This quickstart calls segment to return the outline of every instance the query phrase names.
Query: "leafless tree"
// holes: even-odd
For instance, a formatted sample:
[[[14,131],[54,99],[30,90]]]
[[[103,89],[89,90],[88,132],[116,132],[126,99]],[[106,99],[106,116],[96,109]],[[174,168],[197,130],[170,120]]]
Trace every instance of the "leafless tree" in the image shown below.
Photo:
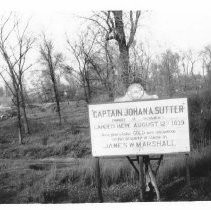
[[[171,50],[167,50],[166,52],[162,54],[161,60],[159,65],[160,73],[163,77],[163,82],[165,90],[165,91],[169,97],[172,97],[174,95],[175,91],[175,76],[179,70],[178,64],[179,60],[179,54],[177,53],[172,52]]]
[[[187,79],[190,75],[192,78],[194,83],[194,87],[195,87],[197,92],[198,89],[197,80],[196,76],[194,72],[194,68],[198,58],[193,53],[191,50],[186,51],[188,52],[183,52],[181,58],[180,57],[181,66],[183,70],[184,78],[184,90],[186,90],[187,84]]]
[[[56,74],[56,70],[58,70],[61,66],[64,60],[62,53],[59,53],[55,52],[55,49],[52,41],[47,39],[45,35],[43,33],[43,38],[42,43],[40,46],[40,52],[41,58],[40,60],[42,64],[46,67],[46,71],[47,71],[51,79],[54,92],[57,109],[58,117],[59,117],[59,121],[60,125],[62,123],[61,116],[60,102],[60,98],[57,85]]]
[[[150,67],[152,60],[150,52],[146,48],[142,42],[140,45],[135,45],[131,47],[131,69],[133,76],[134,80],[138,80],[139,79],[141,81],[142,85],[145,89],[149,89],[149,85]]]
[[[4,69],[0,74],[3,79],[10,90],[13,96],[13,102],[17,109],[18,124],[19,136],[19,142],[21,145],[23,138],[21,128],[22,127],[21,118],[21,107],[23,111],[24,128],[25,133],[29,133],[28,118],[27,120],[25,99],[23,86],[24,74],[31,66],[26,63],[28,53],[31,49],[35,39],[30,36],[27,36],[27,32],[29,21],[21,30],[20,21],[16,19],[12,12],[8,17],[2,17],[0,25],[0,52],[4,61],[6,65],[2,68]],[[13,82],[11,86],[9,82],[8,83],[4,73],[8,74],[11,81]]]
[[[86,18],[97,24],[102,30],[104,34],[105,38],[106,41],[113,40],[117,41],[119,50],[119,69],[118,73],[119,75],[119,79],[123,86],[121,88],[125,89],[129,86],[130,82],[130,58],[129,51],[131,46],[134,41],[135,35],[138,27],[138,23],[141,15],[141,11],[129,11],[129,17],[127,14],[125,17],[128,17],[127,20],[129,19],[128,24],[125,23],[126,21],[124,17],[124,14],[121,10],[117,11],[103,11],[100,13],[96,13],[90,18]],[[130,25],[130,27],[126,27],[126,25]]]
[[[86,34],[82,35],[81,36],[78,43],[76,43],[72,44],[68,38],[67,39],[68,49],[70,50],[74,57],[77,63],[77,69],[69,66],[66,66],[66,71],[70,71],[71,74],[76,76],[75,77],[76,81],[83,87],[84,91],[85,98],[87,102],[90,102],[91,98],[92,91],[90,81],[91,81],[90,76],[89,66],[90,62],[90,54],[92,54],[93,49],[96,38],[96,34],[90,42],[85,38],[88,36],[88,31]]]
[[[70,40],[67,40],[69,48],[74,56],[77,63],[78,68],[70,68],[66,69],[66,73],[69,69],[70,74],[75,75],[76,81],[83,87],[86,101],[90,101],[92,93],[95,92],[102,91],[108,95],[110,100],[113,100],[116,89],[115,80],[116,72],[116,66],[114,60],[115,55],[117,54],[115,50],[111,47],[107,41],[103,40],[98,40],[99,36],[98,30],[96,33],[88,28],[85,34],[81,35],[79,41],[73,44],[70,43]]]
[[[89,56],[84,52],[87,56],[88,61],[90,65],[90,69],[92,73],[92,77],[91,79],[98,81],[104,88],[108,95],[110,100],[113,100],[114,98],[114,94],[116,89],[115,80],[115,65],[114,65],[112,56],[109,49],[107,45],[104,45],[103,48],[103,52],[102,56],[100,53],[98,56],[93,56],[91,55]]]
[[[208,85],[208,86],[210,85],[211,87],[211,46],[209,45],[205,47],[204,50],[201,51],[200,55],[202,59],[203,75],[205,79],[205,74],[209,75],[208,76],[208,80],[206,81],[205,81]],[[203,71],[206,70],[206,73]]]

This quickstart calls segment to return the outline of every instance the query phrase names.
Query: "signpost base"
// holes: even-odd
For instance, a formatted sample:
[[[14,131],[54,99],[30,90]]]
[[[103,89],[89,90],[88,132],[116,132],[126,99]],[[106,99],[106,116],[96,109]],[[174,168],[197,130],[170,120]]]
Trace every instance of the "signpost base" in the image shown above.
[[[159,158],[151,157],[151,158],[147,155],[143,155],[145,156],[138,156],[135,158],[130,158],[128,155],[127,158],[134,169],[138,175],[139,178],[140,194],[139,200],[142,201],[146,201],[146,195],[145,197],[146,191],[146,185],[149,185],[153,187],[156,193],[157,199],[155,200],[160,201],[160,194],[156,180],[156,176],[158,172],[159,167],[163,158],[163,156],[162,154]],[[155,171],[153,171],[151,165],[152,164],[149,162],[153,160],[157,160],[158,162]],[[137,162],[138,164],[138,169],[136,166],[134,162]]]
[[[150,193],[153,193],[153,191],[151,192],[150,185],[152,189],[153,186],[156,193],[157,199],[157,201],[160,201],[160,194],[156,180],[156,176],[152,170],[150,162],[150,158],[147,154],[147,156],[144,156],[145,171],[146,181],[147,181],[146,185],[148,185],[149,191]]]
[[[185,154],[185,158],[186,170],[186,181],[188,186],[192,185],[191,184],[190,177],[190,173],[189,160],[189,154]]]
[[[98,194],[98,197],[101,204],[103,201],[102,188],[102,184],[100,174],[100,170],[99,157],[96,157],[95,160],[95,170],[96,182]]]
[[[139,156],[138,160],[139,166],[139,178],[140,194],[140,198],[139,196],[140,201],[142,201],[143,203],[144,199],[145,185],[144,172],[144,163],[143,158],[144,160],[143,156]]]

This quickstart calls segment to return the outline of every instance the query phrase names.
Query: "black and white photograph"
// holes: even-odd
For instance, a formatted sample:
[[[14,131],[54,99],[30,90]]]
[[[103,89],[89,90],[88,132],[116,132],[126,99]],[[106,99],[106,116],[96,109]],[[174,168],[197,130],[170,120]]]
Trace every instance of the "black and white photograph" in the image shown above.
[[[97,209],[109,203],[125,203],[136,204],[135,208],[142,208],[145,203],[155,205],[165,203],[190,203],[206,201],[202,204],[210,204],[211,198],[211,23],[211,6],[205,1],[197,1],[197,5],[188,1],[184,4],[176,1],[168,2],[168,8],[161,0],[157,7],[131,1],[105,1],[101,3],[96,1],[42,1],[30,2],[20,0],[4,3],[0,10],[0,209],[7,204],[33,204],[67,204],[71,205],[83,204],[83,208],[90,204],[98,204]]]

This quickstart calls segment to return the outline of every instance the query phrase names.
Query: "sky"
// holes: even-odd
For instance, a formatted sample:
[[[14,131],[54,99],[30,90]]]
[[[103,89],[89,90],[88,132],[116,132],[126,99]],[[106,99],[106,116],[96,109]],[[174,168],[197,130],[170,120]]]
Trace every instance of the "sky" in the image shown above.
[[[170,11],[154,11],[152,19],[152,35],[153,39],[165,46],[168,47],[176,48],[184,50],[189,48],[197,50],[201,50],[204,46],[211,43],[211,25],[209,25],[211,18],[211,14],[204,11],[174,11],[176,10]]]
[[[149,43],[153,51],[158,52],[167,48],[171,48],[177,50],[185,50],[189,49],[200,50],[208,44],[211,44],[211,24],[209,25],[211,18],[211,12],[207,12],[202,10],[196,11],[160,10],[149,10],[140,21],[140,27],[136,37],[137,40],[142,40]],[[46,33],[56,41],[59,48],[64,48],[66,44],[66,32],[72,40],[76,40],[78,35],[83,28],[88,24],[86,20],[79,18],[82,17],[87,17],[91,16],[91,10],[85,11],[53,11],[49,10],[45,11],[21,12],[22,16],[28,17],[32,18],[30,24],[32,31],[36,32],[40,32],[42,31]]]
[[[82,26],[82,20],[76,16],[89,16],[91,10],[123,9],[125,10],[136,9],[149,10],[148,14],[141,20],[141,24],[144,24],[143,28],[139,32],[141,38],[146,37],[147,41],[152,43],[154,48],[170,48],[168,47],[185,49],[189,48],[200,49],[205,45],[211,42],[211,24],[209,25],[211,18],[211,3],[207,0],[199,0],[195,1],[185,0],[170,0],[172,1],[162,0],[157,1],[148,0],[144,1],[140,0],[108,0],[104,1],[90,0],[38,0],[34,1],[20,0],[9,0],[1,2],[0,15],[6,11],[15,10],[26,18],[31,16],[31,23],[30,23],[32,30],[36,32],[41,31],[47,31],[58,43],[62,47],[65,43],[65,32],[76,37]]]
[[[191,49],[196,52],[202,50],[204,46],[211,44],[211,5],[206,1],[196,1],[200,4],[194,4],[193,1],[174,1],[165,1],[159,0],[160,4],[155,4],[159,1],[152,1],[152,5],[142,4],[140,0],[133,4],[129,1],[121,1],[121,4],[115,4],[114,1],[100,1],[100,6],[98,7],[97,1],[83,1],[79,0],[75,1],[67,0],[54,1],[44,0],[28,1],[23,0],[13,1],[8,0],[1,5],[0,12],[0,17],[9,11],[15,10],[17,14],[21,16],[24,21],[30,18],[30,30],[36,35],[44,32],[55,41],[55,45],[57,49],[65,52],[67,47],[66,42],[66,33],[71,41],[77,40],[78,35],[83,28],[87,25],[87,21],[78,17],[82,16],[89,17],[92,10],[120,9],[120,5],[121,5],[121,9],[127,10],[132,9],[138,9],[149,10],[140,21],[140,28],[136,35],[136,40],[141,41],[148,44],[151,52],[155,54],[163,51],[166,49],[170,49],[180,51]]]

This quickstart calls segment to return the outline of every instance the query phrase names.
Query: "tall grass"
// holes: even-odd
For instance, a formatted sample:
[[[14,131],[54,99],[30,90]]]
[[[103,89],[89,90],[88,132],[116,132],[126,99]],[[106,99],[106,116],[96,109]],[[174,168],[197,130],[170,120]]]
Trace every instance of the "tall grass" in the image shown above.
[[[42,145],[38,143],[36,144],[28,145],[14,146],[10,148],[5,149],[0,155],[0,158],[10,158],[14,159],[25,158],[25,157],[33,159],[37,159],[57,156],[62,157],[66,156],[74,158],[79,158],[90,155],[90,147],[88,147],[83,141],[79,141],[77,137],[73,137],[73,139],[69,141],[65,141],[58,144]]]
[[[175,179],[179,177],[184,177],[185,175],[185,155],[183,154],[179,154],[173,157],[169,156],[166,160],[164,157],[164,160],[160,167],[159,172],[158,179],[160,184],[167,183],[168,183]],[[203,148],[199,150],[195,150],[190,153],[189,160],[189,164],[191,176],[192,177],[206,176],[209,172],[211,169],[211,163],[210,165],[211,159],[211,146],[207,146],[206,148]]]
[[[59,167],[59,165],[55,164],[51,166],[50,170],[46,167],[34,170],[28,166],[28,171],[22,169],[18,172],[14,173],[8,173],[10,172],[0,174],[1,180],[16,180],[14,181],[6,181],[11,185],[15,184],[15,189],[19,192],[13,202],[28,203],[28,202],[51,203],[71,202],[75,203],[90,202],[98,202],[96,183],[94,158],[90,158],[88,159],[77,159],[74,165],[67,167]],[[120,202],[135,201],[139,195],[138,178],[134,170],[130,165],[126,158],[120,158],[116,159],[100,159],[100,164],[102,183],[102,188],[105,201],[113,202],[122,201]],[[158,174],[158,182],[160,189],[167,184],[185,177],[185,160],[184,155],[180,154],[176,155],[164,156],[164,160],[160,167]],[[210,163],[211,159],[211,146],[198,151],[193,151],[190,155],[190,164],[191,182],[195,184],[194,180],[204,177],[210,176],[211,167]],[[202,188],[202,184],[209,186],[210,183],[202,179],[202,183],[198,185],[195,189]],[[192,193],[194,192],[186,190],[185,198],[188,198],[187,192]],[[10,167],[14,167],[15,162],[10,164]],[[2,164],[2,168],[4,171],[5,164]],[[185,186],[184,182],[181,187],[181,190]],[[23,164],[26,169],[28,164]]]

